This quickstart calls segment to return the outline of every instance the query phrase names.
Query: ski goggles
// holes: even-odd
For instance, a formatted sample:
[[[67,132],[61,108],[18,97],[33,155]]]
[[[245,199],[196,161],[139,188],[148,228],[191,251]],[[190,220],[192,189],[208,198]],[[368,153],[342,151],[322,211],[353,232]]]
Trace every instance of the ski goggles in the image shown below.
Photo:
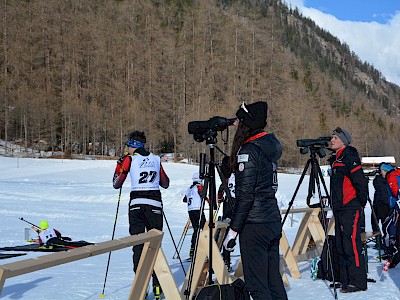
[[[144,143],[141,142],[136,140],[130,139],[129,138],[126,142],[126,145],[131,148],[142,148],[144,147]]]

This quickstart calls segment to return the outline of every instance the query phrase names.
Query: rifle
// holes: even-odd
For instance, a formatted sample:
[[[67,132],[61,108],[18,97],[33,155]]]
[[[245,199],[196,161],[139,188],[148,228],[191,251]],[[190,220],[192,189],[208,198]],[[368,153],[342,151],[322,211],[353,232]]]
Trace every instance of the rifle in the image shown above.
[[[26,220],[21,217],[20,219],[19,217],[20,220],[25,222],[31,225],[39,230],[40,230],[40,227]]]

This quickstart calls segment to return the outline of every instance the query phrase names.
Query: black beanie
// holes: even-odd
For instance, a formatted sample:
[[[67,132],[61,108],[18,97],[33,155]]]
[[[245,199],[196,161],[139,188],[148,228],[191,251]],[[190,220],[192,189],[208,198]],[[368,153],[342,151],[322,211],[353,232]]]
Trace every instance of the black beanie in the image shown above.
[[[263,101],[259,101],[248,105],[244,103],[240,106],[239,110],[235,113],[240,122],[242,122],[248,127],[253,130],[258,129],[263,129],[266,125],[268,107],[267,102]]]
[[[145,132],[139,131],[134,131],[129,135],[129,139],[138,141],[142,143],[146,143],[146,137],[144,133]]]

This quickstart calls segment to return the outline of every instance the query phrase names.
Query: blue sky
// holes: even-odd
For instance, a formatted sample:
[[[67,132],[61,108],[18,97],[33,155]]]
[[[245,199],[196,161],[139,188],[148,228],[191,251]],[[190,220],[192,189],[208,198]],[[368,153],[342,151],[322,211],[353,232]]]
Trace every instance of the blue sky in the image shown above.
[[[314,20],[315,23],[337,37],[343,42],[347,44],[350,48],[362,61],[366,61],[378,69],[387,80],[400,86],[400,0],[289,0],[283,0],[292,7],[297,7],[304,16]]]
[[[400,10],[400,1],[396,0],[304,0],[303,3],[305,7],[314,8],[319,10],[324,13],[334,15],[338,20],[349,21],[355,21],[370,22],[374,21],[379,23],[386,24],[393,16],[396,10]]]

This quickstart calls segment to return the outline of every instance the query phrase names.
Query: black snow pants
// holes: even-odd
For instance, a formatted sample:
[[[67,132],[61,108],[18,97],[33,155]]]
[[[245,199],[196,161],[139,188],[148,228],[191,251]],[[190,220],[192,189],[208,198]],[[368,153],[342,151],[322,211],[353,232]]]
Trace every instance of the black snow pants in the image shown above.
[[[335,221],[335,235],[336,249],[338,253],[338,257],[340,272],[340,280],[343,286],[345,287],[351,284],[361,289],[367,289],[367,277],[364,256],[362,252],[361,230],[360,226],[361,210],[353,209],[334,211]]]
[[[129,225],[130,223],[129,231],[131,235],[143,233],[152,229],[157,229],[162,231],[163,227],[163,223],[162,208],[154,207],[155,206],[141,204],[129,208]],[[134,270],[136,274],[136,272],[139,262],[143,247],[143,245],[133,246],[133,260]],[[158,279],[154,272],[152,273],[153,280],[153,285],[159,285]]]
[[[275,300],[288,299],[279,270],[280,263],[279,248],[279,242],[282,235],[282,231],[281,222],[269,224],[246,224],[239,236],[240,248],[244,273],[245,285],[254,300]]]

